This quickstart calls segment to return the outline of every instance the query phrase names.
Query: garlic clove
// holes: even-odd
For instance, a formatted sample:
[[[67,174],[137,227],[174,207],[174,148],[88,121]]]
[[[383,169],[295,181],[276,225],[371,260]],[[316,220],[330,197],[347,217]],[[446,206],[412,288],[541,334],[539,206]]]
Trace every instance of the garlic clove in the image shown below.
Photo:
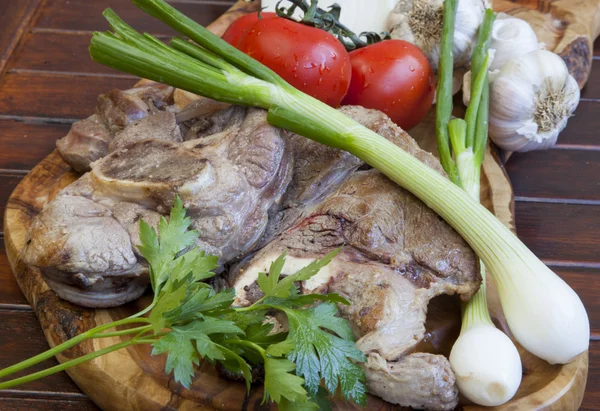
[[[499,13],[493,25],[490,40],[490,48],[496,51],[495,58],[490,67],[491,70],[501,69],[506,62],[517,57],[520,57],[540,48],[536,34],[528,23],[521,19],[503,13]]]

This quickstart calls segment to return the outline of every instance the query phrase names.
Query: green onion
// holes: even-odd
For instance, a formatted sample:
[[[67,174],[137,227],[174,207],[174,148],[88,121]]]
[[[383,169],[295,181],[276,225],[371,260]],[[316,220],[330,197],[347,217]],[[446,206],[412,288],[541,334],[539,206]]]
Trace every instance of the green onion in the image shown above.
[[[454,30],[457,6],[457,0],[445,0],[443,6],[443,27],[438,73],[438,81],[436,93],[436,133],[438,150],[441,164],[451,181],[457,183],[458,179],[456,167],[450,151],[448,130],[448,126],[452,113],[453,106],[452,101],[453,65]]]
[[[114,34],[95,33],[89,51],[95,61],[132,74],[158,81],[221,101],[257,106],[267,110],[270,123],[328,145],[345,150],[363,160],[418,197],[456,229],[476,252],[495,279],[508,323],[516,339],[532,353],[553,363],[566,363],[587,349],[589,344],[589,323],[586,312],[579,298],[570,287],[543,264],[510,230],[468,193],[397,146],[334,109],[293,88],[267,68],[227,44],[161,0],[133,0],[136,5],[196,42],[199,47],[211,53],[201,57],[198,50],[193,51],[176,42],[169,53],[148,43],[150,36],[134,35],[124,25],[113,24]],[[447,143],[450,139],[447,131],[443,131],[448,155],[441,160],[452,169]],[[448,92],[446,79],[437,100],[444,104]],[[455,0],[448,0],[445,10],[454,10]],[[449,119],[447,105],[443,114]],[[451,32],[452,28],[445,28],[445,34]],[[453,16],[444,19],[453,23]],[[216,55],[222,62],[213,61]],[[190,61],[198,57],[197,64]]]

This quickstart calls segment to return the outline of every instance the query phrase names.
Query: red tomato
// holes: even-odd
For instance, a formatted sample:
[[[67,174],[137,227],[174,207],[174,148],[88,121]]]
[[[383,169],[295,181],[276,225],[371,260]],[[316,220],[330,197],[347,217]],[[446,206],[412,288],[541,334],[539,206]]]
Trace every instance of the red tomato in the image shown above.
[[[253,24],[238,44],[239,49],[273,70],[293,86],[302,91],[334,107],[339,106],[349,87],[351,76],[350,58],[344,47],[335,36],[322,30],[307,26],[281,18],[260,20]]]
[[[407,42],[399,40],[387,40],[351,52],[352,78],[349,90],[342,104],[351,104],[380,110],[387,114],[394,122],[404,129],[408,129],[419,123],[426,115],[432,104],[435,92],[434,74],[427,59],[419,48]]]
[[[248,28],[259,20],[258,13],[250,13],[252,14],[245,15],[235,20],[228,28],[223,35],[222,38],[230,44],[237,47],[238,42],[244,35]],[[261,12],[261,19],[269,19],[278,17],[276,13],[272,12]]]

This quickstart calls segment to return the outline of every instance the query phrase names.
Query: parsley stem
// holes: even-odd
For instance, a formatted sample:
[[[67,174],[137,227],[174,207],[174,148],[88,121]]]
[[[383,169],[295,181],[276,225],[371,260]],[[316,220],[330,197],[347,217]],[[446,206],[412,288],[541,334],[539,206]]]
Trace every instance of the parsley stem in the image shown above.
[[[116,351],[129,346],[143,343],[135,339],[131,339],[88,354],[41,371],[1,383],[0,384],[0,390],[11,388],[15,386],[36,380],[56,373],[107,354],[111,352]]]
[[[135,323],[149,323],[148,319],[144,318],[136,319],[129,318],[96,327],[46,351],[45,352],[9,367],[6,368],[0,371],[0,379],[32,366],[38,363],[48,359],[82,342],[95,337],[95,335],[103,331],[115,327]]]
[[[153,328],[152,327],[151,325],[144,325],[146,326],[142,326],[123,330],[114,332],[101,333],[94,336],[92,337],[95,338],[104,338],[122,336],[132,334],[136,332],[140,333],[138,335],[142,335],[145,331],[149,331]]]
[[[139,312],[128,317],[126,318],[130,319],[133,319],[138,318],[142,316],[153,309],[156,304],[157,300],[156,296],[153,300],[153,302],[144,309]]]
[[[241,340],[231,339],[229,340],[224,340],[223,343],[225,344],[244,345],[249,347],[257,351],[263,358],[264,359],[266,359],[266,350],[257,344],[250,341],[245,340]]]
[[[244,307],[234,307],[235,311],[238,312],[247,312],[257,310],[261,310],[265,308],[269,308],[278,310],[282,310],[279,306],[270,304],[265,304],[261,302],[266,298],[264,297],[259,300],[250,306]]]

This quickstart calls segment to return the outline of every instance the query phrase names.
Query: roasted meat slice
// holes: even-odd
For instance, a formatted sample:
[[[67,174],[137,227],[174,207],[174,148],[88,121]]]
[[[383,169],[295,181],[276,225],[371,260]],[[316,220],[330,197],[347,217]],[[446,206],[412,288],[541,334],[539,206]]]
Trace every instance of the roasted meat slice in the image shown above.
[[[59,193],[34,220],[24,252],[25,262],[39,267],[57,293],[65,299],[87,306],[113,306],[138,297],[147,284],[146,265],[135,247],[139,242],[139,222],[141,218],[156,225],[160,216],[168,213],[177,194],[182,199],[192,220],[192,226],[201,233],[197,245],[206,252],[219,256],[221,265],[240,258],[255,248],[266,227],[269,210],[279,203],[291,177],[292,165],[291,152],[282,131],[267,124],[265,110],[233,107],[226,113],[217,113],[216,125],[223,117],[242,118],[240,122],[217,133],[183,143],[177,143],[178,130],[172,121],[154,121],[150,117],[128,126],[120,133],[130,140],[128,144],[92,164],[92,170]],[[162,139],[141,139],[142,122],[162,128],[155,129],[153,135],[166,136]],[[153,116],[169,117],[169,113],[159,112]],[[98,297],[103,291],[105,298]]]
[[[166,110],[169,104],[172,104],[173,88],[156,83],[149,82],[144,86],[123,91],[116,89],[99,96],[95,114],[86,119],[75,122],[67,135],[57,141],[57,149],[62,158],[77,171],[81,173],[89,171],[91,163],[109,154],[110,144],[114,137],[127,126],[159,110]]]
[[[442,356],[422,353],[415,357],[407,356],[424,337],[427,306],[430,299],[441,294],[460,294],[463,299],[468,299],[477,291],[480,280],[476,256],[460,236],[423,203],[375,170],[356,171],[333,193],[327,197],[298,222],[257,253],[252,259],[231,271],[228,282],[237,290],[236,304],[248,305],[261,296],[255,284],[259,272],[268,270],[270,263],[286,250],[289,256],[282,273],[289,274],[337,247],[344,246],[340,254],[316,276],[300,284],[303,293],[337,292],[351,302],[350,306],[340,306],[342,315],[350,321],[357,338],[357,346],[369,357],[365,368],[369,390],[388,401],[407,406],[437,409],[452,409],[457,403],[457,391],[448,361]],[[403,384],[402,379],[418,361],[429,363],[419,374],[412,375],[420,380]]]

